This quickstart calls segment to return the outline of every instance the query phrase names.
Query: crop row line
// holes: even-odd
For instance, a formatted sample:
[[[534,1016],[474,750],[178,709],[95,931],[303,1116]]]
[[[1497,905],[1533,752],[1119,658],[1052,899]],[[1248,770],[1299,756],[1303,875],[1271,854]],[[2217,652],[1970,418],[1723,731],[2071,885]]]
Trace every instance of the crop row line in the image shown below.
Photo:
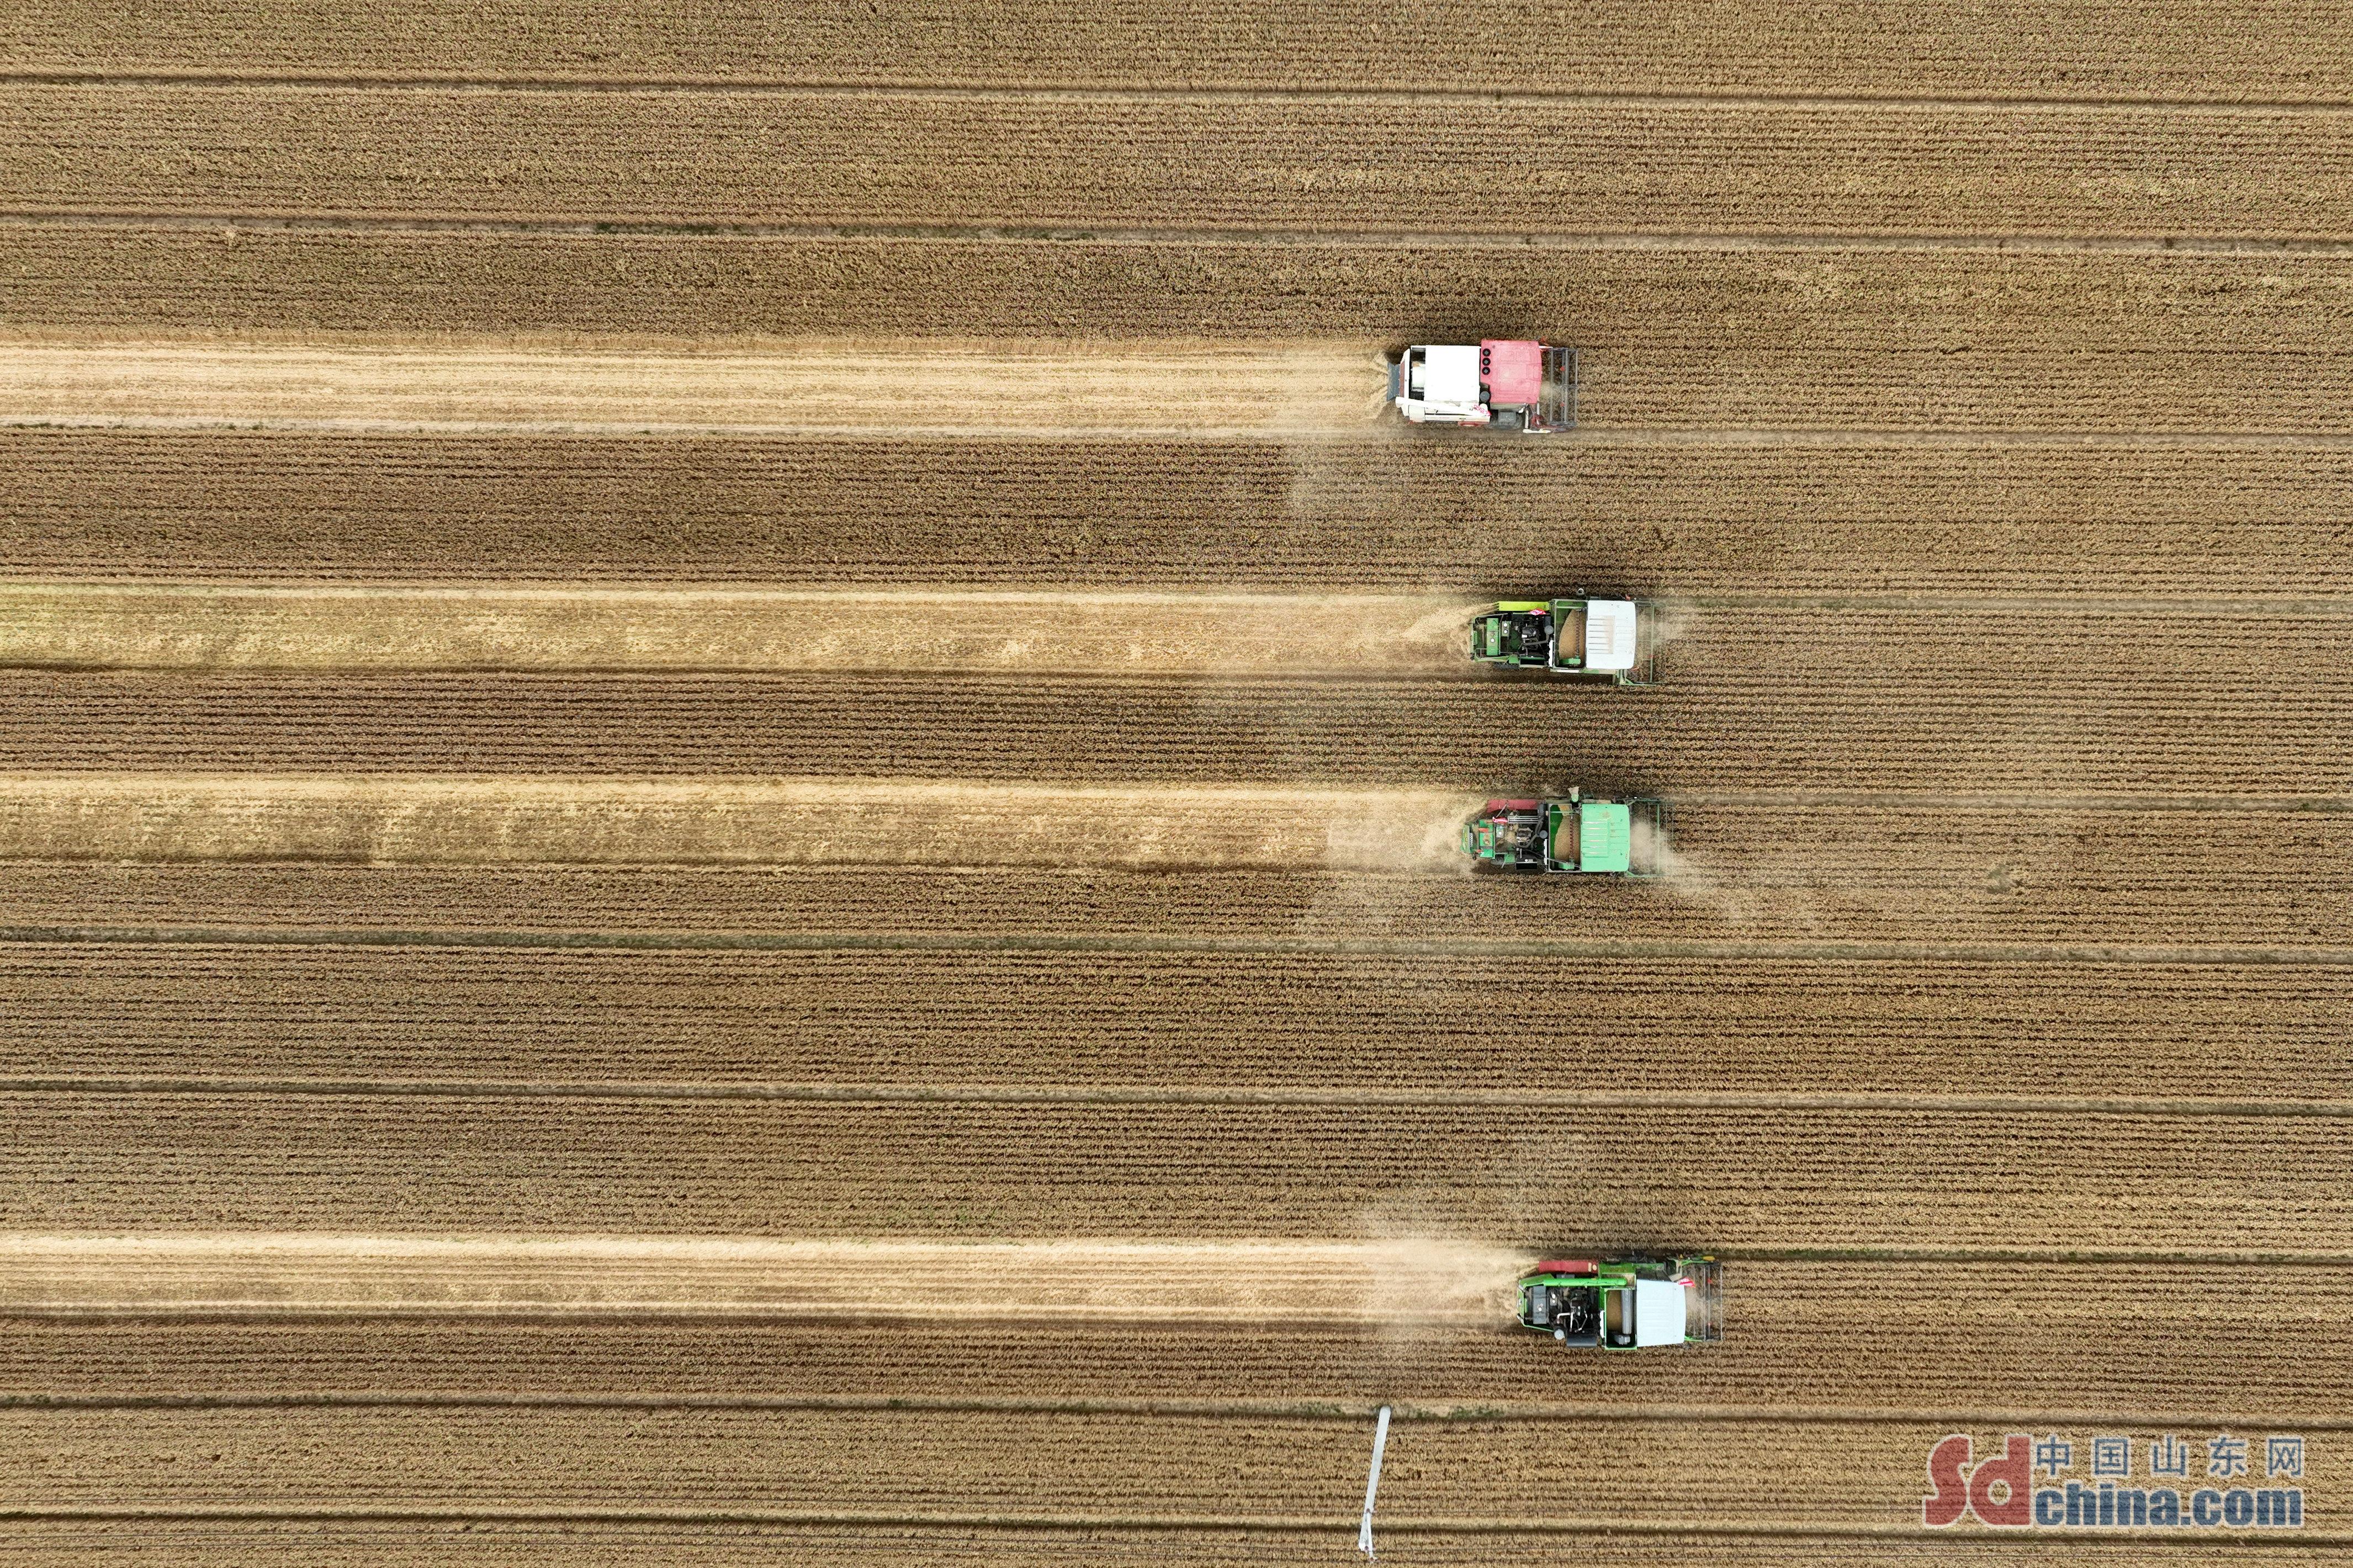
[[[1298,954],[1452,958],[1687,959],[1746,962],[2200,966],[2341,966],[2353,963],[2353,949],[2327,947],[2091,945],[1968,943],[1302,937],[1088,933],[638,931],[177,927],[0,926],[0,946],[123,945],[336,948],[428,948],[657,952],[1041,952],[1179,954]],[[709,869],[632,865],[629,869]]]
[[[0,595],[38,597],[42,608],[64,614],[96,601],[96,614],[150,600],[185,600],[182,609],[271,607],[289,601],[409,609],[419,615],[488,607],[702,607],[818,611],[867,606],[1012,609],[1240,611],[1360,605],[1370,610],[1436,610],[1457,599],[1466,616],[1482,602],[1472,595],[1166,588],[1100,591],[1068,585],[976,586],[902,577],[887,588],[828,583],[707,583],[660,578],[595,581],[462,578],[271,577],[266,580],[200,575],[146,578],[0,574]],[[1752,593],[1651,595],[1661,608],[1736,612],[1799,610],[1935,615],[2176,619],[2223,617],[2297,620],[2353,618],[2353,598],[2198,595],[2171,597],[2090,594],[2076,596],[1878,593]],[[1244,670],[1229,679],[1286,679],[1356,678],[1356,671],[1298,669],[1265,674]],[[1434,672],[1386,668],[1364,679],[1444,679]],[[649,667],[624,664],[606,668],[565,665],[564,673],[632,673]],[[731,673],[744,667],[721,665],[711,671],[663,664],[664,675]],[[1145,669],[1121,673],[1121,679],[1198,679],[1197,672],[1167,677]],[[1487,678],[1465,661],[1466,679]]]
[[[1382,1400],[1177,1399],[1021,1396],[500,1393],[386,1393],[76,1394],[0,1393],[0,1410],[123,1411],[421,1408],[459,1411],[523,1409],[649,1411],[898,1412],[1152,1417],[1183,1420],[1249,1419],[1353,1425],[1370,1420],[1385,1404],[1398,1423],[1706,1423],[1808,1426],[2229,1426],[2248,1421],[2248,1410],[2197,1407],[2079,1410],[2017,1406],[1880,1407],[1633,1404],[1539,1400],[1496,1402]],[[2353,1431],[2353,1416],[2316,1409],[2292,1423],[2305,1431]],[[2266,1412],[2260,1418],[2284,1425],[2285,1417]]]
[[[1112,1531],[1266,1536],[1342,1531],[1356,1516],[959,1513],[932,1510],[865,1510],[718,1508],[547,1508],[370,1505],[345,1507],[238,1504],[231,1506],[0,1508],[0,1521],[26,1524],[70,1522],[174,1523],[389,1523],[755,1526],[1053,1532],[1082,1534]],[[1379,1527],[1380,1536],[1550,1536],[1694,1540],[1921,1542],[1918,1527],[1832,1522],[1784,1523],[1709,1521],[1652,1521],[1630,1517],[1453,1519],[1384,1513]],[[2265,1547],[2297,1550],[2353,1544],[2353,1532],[2301,1530],[2271,1537],[2230,1535],[2232,1550]],[[2214,1542],[2182,1542],[2182,1562]]]
[[[1565,1110],[1680,1110],[1707,1111],[1879,1111],[1940,1115],[2025,1114],[2070,1117],[2353,1119],[2353,1100],[2250,1100],[2033,1094],[1967,1096],[1874,1091],[1710,1091],[1297,1087],[1232,1085],[860,1084],[661,1080],[398,1079],[360,1078],[248,1078],[129,1074],[99,1076],[19,1074],[0,1078],[0,1094],[59,1095],[421,1098],[692,1101],[760,1101],[836,1104],[1389,1107],[1441,1109],[1490,1107]]]
[[[418,417],[311,417],[274,415],[231,416],[0,412],[0,429],[22,431],[413,436],[696,439],[712,437],[870,442],[885,436],[902,440],[981,441],[1008,445],[1223,445],[1335,447],[1394,444],[1395,433],[1338,425],[1275,434],[1255,427],[1203,425],[1017,424],[869,423],[865,424],[501,419]],[[1930,449],[2042,449],[2057,447],[2151,450],[2353,450],[2353,432],[2182,432],[2138,434],[2053,428],[1950,430],[1906,428],[1628,427],[1591,431],[1583,438],[1595,445],[1672,447],[1910,447]]]
[[[181,70],[119,71],[54,69],[0,71],[0,89],[94,88],[125,91],[177,90],[412,93],[420,94],[791,97],[910,102],[935,101],[1117,104],[1173,102],[1248,106],[1400,107],[1437,104],[1510,109],[1563,106],[1641,110],[1707,109],[1756,111],[1802,110],[1940,113],[2029,114],[2040,113],[2161,114],[2232,119],[2353,117],[2353,101],[2327,98],[2221,99],[2111,95],[1725,92],[1702,90],[1622,92],[1430,87],[1110,84],[924,82],[702,77],[638,78],[513,75],[398,75]]]
[[[2012,255],[2147,254],[2353,257],[2353,239],[2261,236],[2131,235],[1774,230],[1687,232],[1558,231],[1546,233],[1312,227],[1093,226],[913,223],[864,224],[700,220],[386,216],[326,212],[299,215],[21,207],[0,212],[0,227],[116,226],[168,230],[740,238],[869,243],[874,241],[1154,247],[1531,249],[1575,252],[1989,251]]]

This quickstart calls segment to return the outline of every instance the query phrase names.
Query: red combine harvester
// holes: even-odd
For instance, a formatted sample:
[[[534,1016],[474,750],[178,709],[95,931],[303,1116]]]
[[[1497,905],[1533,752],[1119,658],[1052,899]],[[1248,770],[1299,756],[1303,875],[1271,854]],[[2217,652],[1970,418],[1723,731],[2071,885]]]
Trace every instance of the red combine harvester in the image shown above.
[[[1389,396],[1400,414],[1410,423],[1451,425],[1535,434],[1566,431],[1575,428],[1577,383],[1577,352],[1572,348],[1526,341],[1485,340],[1476,345],[1413,345],[1389,362]]]

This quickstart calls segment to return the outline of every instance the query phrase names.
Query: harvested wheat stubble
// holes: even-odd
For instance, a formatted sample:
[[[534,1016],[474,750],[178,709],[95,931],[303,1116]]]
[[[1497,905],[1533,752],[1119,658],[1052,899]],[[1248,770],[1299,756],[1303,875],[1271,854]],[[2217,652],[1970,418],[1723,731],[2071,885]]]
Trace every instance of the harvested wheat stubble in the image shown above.
[[[1511,932],[1562,942],[1715,942],[1987,944],[1996,947],[2231,947],[2339,954],[2350,944],[2342,911],[2353,901],[2353,815],[2327,812],[1710,804],[1683,805],[1672,833],[1678,874],[1660,888],[1438,873],[1129,872],[1079,868],[965,869],[931,868],[366,867],[336,864],[0,865],[0,929],[94,928],[183,933],[443,933],[465,942],[592,933],[681,942],[913,936],[944,930],[980,943],[1092,937],[1108,943],[1354,942],[1441,952]]]
[[[461,4],[455,0],[295,16],[254,0],[189,0],[159,14],[117,0],[21,5],[0,24],[0,68],[14,74],[550,80],[1376,89],[1411,92],[1437,87],[1544,93],[1925,96],[2344,101],[2353,53],[2327,8],[2088,1],[1973,6],[1965,16],[1924,0],[1761,9],[1727,0],[1567,5],[1544,0],[1501,14],[1405,10],[1366,0],[1307,7],[1111,0],[1080,14],[1036,0],[990,5],[808,11],[785,20],[754,5],[699,5],[686,27],[673,7],[651,1]]]
[[[1465,675],[1464,627],[1477,602],[1460,598],[1166,594],[987,594],[945,590],[871,593],[707,588],[442,587],[0,584],[0,664],[52,668],[427,668],[1060,671],[1075,668],[1146,675],[1335,673]]]
[[[0,1038],[19,1081],[522,1087],[750,1100],[879,1091],[895,1097],[1249,1100],[1356,1103],[1488,1094],[1542,1121],[1546,1099],[1757,1097],[1794,1103],[1893,1093],[2026,1104],[2041,1099],[2344,1104],[2353,1094],[2347,1056],[2353,980],[2344,964],[2005,963],[1773,958],[1404,956],[1303,952],[570,952],[548,949],[32,943],[0,947],[0,971],[12,1002]]]
[[[1875,1109],[1734,1110],[1683,1107],[1346,1106],[730,1100],[510,1095],[91,1090],[0,1094],[15,1138],[0,1152],[0,1225],[26,1231],[261,1230],[565,1232],[871,1238],[1362,1239],[1366,1234],[1471,1236],[1515,1249],[1556,1245],[1566,1229],[1605,1248],[1701,1237],[1724,1252],[1830,1248],[2339,1259],[2353,1253],[2353,1200],[2342,1119],[2322,1115]]]
[[[769,1510],[919,1520],[927,1515],[1185,1521],[1268,1520],[1345,1526],[1361,1500],[1366,1425],[1356,1413],[1326,1419],[974,1411],[970,1410],[236,1409],[0,1411],[0,1450],[25,1463],[44,1457],[37,1479],[0,1483],[0,1507],[216,1509],[267,1500],[280,1507],[727,1512]],[[1543,1418],[1406,1421],[1393,1427],[1382,1479],[1383,1513],[1391,1524],[1475,1519],[1606,1527],[1918,1527],[1924,1456],[1949,1427],[1928,1422]],[[2341,1458],[2307,1445],[2306,1489],[2332,1500],[2347,1483]]]
[[[1271,443],[1073,443],[684,438],[656,440],[19,431],[0,443],[0,571],[47,577],[543,580],[1036,587],[1483,591],[1504,596],[1576,586],[1704,595],[1902,593],[2169,597],[2343,595],[2353,587],[2353,452],[2328,447],[2187,449],[2118,442],[1923,447],[1894,441],[1829,447],[1789,442],[1674,448],[1603,441],[1365,443],[1298,449]]]
[[[0,426],[458,431],[599,429],[614,433],[965,427],[1002,435],[1031,430],[1083,433],[1352,431],[1370,426],[1387,387],[1377,344],[1293,344],[1258,350],[1145,342],[1082,351],[874,343],[845,349],[806,344],[735,352],[624,353],[465,345],[417,348],[139,342],[68,343],[23,342],[0,347]]]
[[[1487,1326],[1510,1311],[1512,1281],[1537,1260],[1514,1251],[1430,1239],[1356,1243],[996,1242],[973,1245],[675,1237],[369,1237],[283,1234],[96,1237],[0,1235],[0,1315],[441,1314],[704,1315],[933,1322],[946,1310],[956,1321],[1148,1320],[1164,1322],[1266,1322],[1309,1312],[1321,1320],[1364,1324],[1414,1321]],[[952,1306],[922,1286],[951,1282]]]
[[[1357,1321],[1355,1300],[1331,1296],[1277,1322],[1230,1322],[1194,1315],[1111,1322],[1048,1310],[1023,1321],[935,1314],[911,1334],[902,1307],[856,1321],[672,1313],[622,1321],[568,1313],[550,1318],[521,1301],[495,1315],[246,1314],[233,1319],[79,1315],[0,1318],[0,1394],[13,1399],[280,1398],[336,1388],[417,1402],[499,1391],[527,1398],[699,1403],[741,1400],[1185,1401],[1254,1405],[1393,1401],[1430,1409],[1482,1406],[1820,1411],[1831,1398],[1853,1415],[2110,1410],[2135,1420],[2335,1426],[2353,1388],[2353,1372],[2334,1329],[2351,1302],[2341,1272],[2304,1268],[2240,1268],[2221,1292],[2198,1265],[1789,1263],[1736,1259],[1727,1264],[1731,1331],[1722,1343],[1693,1356],[1573,1358],[1513,1325],[1504,1308],[1475,1322]],[[1556,1248],[1581,1242],[1572,1223],[1552,1239]],[[2120,1319],[2139,1325],[2130,1339],[2109,1332]]]
[[[416,89],[18,85],[0,87],[0,181],[14,211],[32,215],[220,215],[625,221],[1475,233],[1845,233],[2340,237],[2353,231],[2353,111],[2239,108],[1593,100],[1514,105],[1509,137],[1457,102],[1106,94],[726,92],[691,95]]]
[[[2055,606],[1984,611],[1837,607],[1706,609],[1680,619],[1651,693],[1549,679],[1240,678],[1179,681],[1100,676],[868,672],[424,672],[0,670],[0,768],[181,774],[279,772],[348,777],[354,791],[385,793],[390,774],[863,777],[879,794],[901,780],[1062,781],[1099,787],[1346,785],[1520,796],[1588,789],[1685,795],[1909,791],[1959,805],[1975,794],[2056,807],[2099,796],[2232,795],[2322,800],[2353,794],[2353,619],[2321,609],[2087,613]],[[1108,828],[1051,855],[1026,852],[1010,863],[1130,864]],[[617,843],[592,859],[763,858],[630,851]],[[161,777],[105,786],[170,795]],[[956,860],[953,854],[892,852],[888,861]],[[495,858],[580,858],[514,848]],[[1192,864],[1250,864],[1206,853]]]
[[[459,864],[503,862],[980,864],[1415,868],[1451,858],[1457,823],[1477,802],[1456,793],[1224,787],[1152,789],[818,779],[532,778],[398,775],[0,773],[0,859],[307,859]]]

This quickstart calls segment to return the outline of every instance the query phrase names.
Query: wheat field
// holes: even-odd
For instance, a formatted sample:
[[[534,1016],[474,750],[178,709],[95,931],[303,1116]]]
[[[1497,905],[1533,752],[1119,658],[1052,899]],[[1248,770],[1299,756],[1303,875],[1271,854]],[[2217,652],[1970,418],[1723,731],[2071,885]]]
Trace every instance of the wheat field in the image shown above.
[[[1376,1409],[1393,1411],[1376,1529],[1383,1561],[1757,1564],[2045,1561],[2052,1541],[1923,1525],[1926,1453],[1946,1434],[2306,1434],[2306,1526],[2070,1538],[2091,1562],[2317,1562],[2347,1548],[2353,1079],[2353,30],[2333,5],[1545,4],[1502,12],[1235,2],[812,7],[445,1],[350,12],[265,0],[38,0],[0,26],[0,1563],[1325,1563],[1353,1560]],[[1511,1322],[1510,1282],[1538,1258],[1706,1249],[1725,1260],[1724,1343],[1628,1355],[1566,1352]],[[1407,343],[1522,335],[1579,347],[1581,428],[1544,441],[1407,428],[1383,410],[1383,354]],[[1470,876],[1451,834],[1481,800],[1576,788],[1662,795],[1674,808],[1666,875],[1649,884]],[[1656,688],[1493,677],[1461,657],[1472,606],[1566,591],[1643,595],[1662,614]]]

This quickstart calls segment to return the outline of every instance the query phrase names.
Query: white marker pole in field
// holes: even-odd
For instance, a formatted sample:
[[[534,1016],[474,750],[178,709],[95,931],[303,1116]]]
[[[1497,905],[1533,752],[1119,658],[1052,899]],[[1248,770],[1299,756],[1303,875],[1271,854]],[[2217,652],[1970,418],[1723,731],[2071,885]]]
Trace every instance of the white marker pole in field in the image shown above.
[[[1359,1548],[1368,1559],[1375,1556],[1372,1533],[1373,1513],[1391,1415],[1391,1407],[1385,1405],[1379,1408],[1358,1542]]]

